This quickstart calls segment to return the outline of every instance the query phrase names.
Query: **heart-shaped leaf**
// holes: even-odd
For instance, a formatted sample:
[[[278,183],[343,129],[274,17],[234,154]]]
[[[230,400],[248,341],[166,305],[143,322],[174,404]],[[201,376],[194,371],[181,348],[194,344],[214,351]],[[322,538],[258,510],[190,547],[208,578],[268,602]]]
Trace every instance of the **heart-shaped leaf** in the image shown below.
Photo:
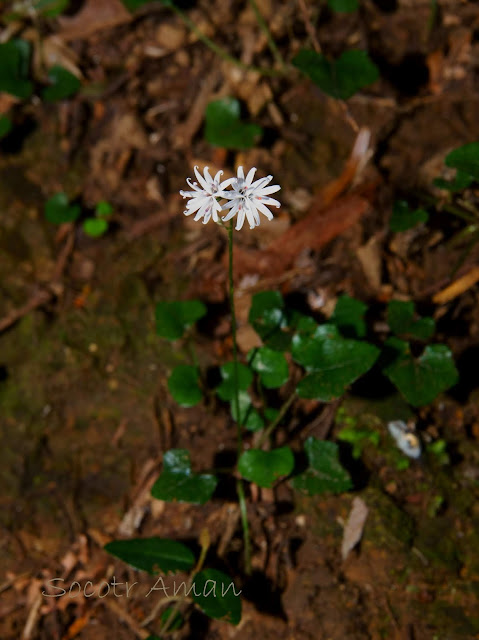
[[[61,224],[75,221],[79,216],[81,212],[81,207],[78,205],[74,205],[70,204],[68,197],[64,192],[59,192],[50,198],[45,205],[45,216],[48,221],[55,224]]]
[[[154,498],[167,501],[190,502],[188,503],[202,504],[208,501],[216,488],[217,483],[217,479],[214,475],[193,473],[191,469],[189,451],[181,449],[173,449],[166,452],[163,457],[163,471],[152,487],[151,494]]]
[[[195,562],[195,557],[189,548],[177,541],[155,537],[113,541],[105,545],[104,549],[112,555],[119,558],[136,569],[144,570],[150,574],[165,572],[189,571]]]
[[[424,318],[414,319],[415,311],[415,306],[413,302],[409,301],[391,300],[388,305],[387,314],[387,321],[392,332],[398,335],[407,335],[422,340],[426,340],[434,334],[435,330],[435,323],[433,318],[428,317]]]
[[[476,180],[479,180],[479,142],[473,142],[460,147],[450,152],[445,159],[445,164],[449,167],[455,168],[459,171],[472,177]]]
[[[278,351],[283,351],[289,348],[291,340],[291,336],[285,332],[288,326],[288,320],[283,299],[280,293],[276,291],[266,291],[255,294],[252,299],[252,303],[249,314],[249,321],[266,346]]]
[[[238,470],[244,478],[260,486],[266,488],[270,487],[282,476],[286,476],[290,474],[294,467],[294,458],[291,450],[288,446],[267,451],[257,449],[251,449],[244,452],[241,456],[238,463]]]
[[[216,392],[221,399],[225,401],[229,401],[233,400],[235,392],[234,379],[234,362],[230,362],[220,367],[220,371],[222,378],[221,384],[216,388]],[[238,375],[238,389],[241,391],[246,391],[251,384],[253,377],[251,370],[245,365],[239,362],[237,371]]]
[[[29,79],[29,72],[31,49],[30,43],[21,39],[13,39],[0,45],[0,90],[22,99],[28,98],[33,93],[33,85]]]
[[[168,388],[175,401],[181,406],[186,407],[191,407],[199,403],[202,399],[202,392],[199,386],[199,371],[197,367],[186,365],[178,365],[172,372],[168,380]]]
[[[248,355],[248,360],[251,366],[258,374],[263,385],[267,388],[277,388],[281,386],[288,380],[289,376],[288,364],[283,354],[266,347],[251,350]]]
[[[427,222],[429,215],[424,209],[420,208],[413,210],[410,209],[408,203],[405,201],[396,201],[393,206],[393,210],[389,225],[392,232],[402,232],[412,228],[418,224]]]
[[[205,614],[211,618],[224,620],[234,625],[240,624],[241,616],[241,600],[239,596],[241,592],[237,592],[231,578],[224,573],[215,569],[207,569],[196,574],[193,585],[194,587],[191,593],[193,599]]]
[[[239,401],[239,411],[241,418],[241,425],[251,431],[257,431],[264,426],[264,422],[258,411],[253,406],[249,394],[245,391],[240,391],[238,399]],[[234,397],[233,397],[230,404],[232,418],[237,422],[238,418],[236,408],[236,403]]]
[[[108,223],[106,220],[97,218],[89,218],[83,222],[83,229],[86,234],[92,237],[98,237],[104,234],[108,229]]]
[[[362,88],[376,81],[379,76],[379,71],[366,52],[358,50],[350,50],[343,53],[337,61],[331,61],[322,54],[313,51],[302,49],[293,60],[293,65],[297,67],[327,94],[333,97],[345,100],[349,98]]]
[[[454,385],[458,379],[458,374],[450,349],[445,345],[438,344],[427,346],[420,358],[415,358],[409,353],[403,353],[383,370],[387,376],[399,390],[410,404],[417,407],[429,404],[442,392]]]
[[[346,387],[370,369],[379,355],[379,351],[376,347],[365,342],[346,339],[339,335],[337,328],[333,325],[323,325],[318,327],[312,337],[296,334],[293,339],[292,348],[292,354],[294,359],[312,373],[304,378],[298,385],[297,392],[300,397],[317,399],[326,402],[342,395]]]
[[[362,302],[347,295],[339,297],[333,313],[331,317],[331,322],[335,324],[340,330],[342,334],[348,337],[361,338],[365,336],[366,332],[366,324],[364,320],[364,316],[368,306]]]
[[[327,441],[322,441],[310,436],[306,441],[304,446],[309,464],[307,470],[292,479],[292,484],[295,489],[303,491],[311,495],[315,495],[325,493],[340,493],[346,491],[352,487],[351,479],[340,463],[338,453],[338,447],[335,443]]]
[[[189,327],[206,314],[207,310],[204,304],[198,300],[190,300],[186,301],[161,302],[157,303],[155,311],[156,323],[156,331],[158,335],[169,340],[176,340],[182,337],[187,328]]]
[[[49,70],[48,75],[49,86],[44,89],[42,94],[43,99],[50,102],[65,99],[77,92],[81,85],[80,80],[73,74],[64,68],[58,65],[55,65]]]
[[[262,133],[261,127],[253,124],[248,124],[241,121],[241,110],[240,103],[235,98],[227,97],[209,103],[206,110],[206,116],[205,137],[210,144],[230,149],[247,149],[253,147],[256,141]]]

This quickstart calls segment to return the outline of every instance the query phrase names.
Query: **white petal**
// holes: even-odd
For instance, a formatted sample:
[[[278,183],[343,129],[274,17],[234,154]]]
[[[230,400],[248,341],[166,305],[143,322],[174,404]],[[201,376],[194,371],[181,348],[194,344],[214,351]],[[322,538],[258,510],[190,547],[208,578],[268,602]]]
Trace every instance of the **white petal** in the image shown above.
[[[223,173],[222,169],[221,171],[220,169],[215,176],[214,179],[214,183],[217,183],[219,185],[220,178]]]
[[[198,186],[196,182],[194,184],[191,180],[191,178],[187,178],[187,180],[186,180],[189,186],[197,192],[202,192],[203,190]]]
[[[236,204],[237,207],[239,204],[239,199],[235,198],[234,197],[231,201],[224,204],[221,207],[222,210],[225,210],[229,208],[233,208]]]
[[[257,169],[255,168],[257,167],[253,167],[248,173],[245,180],[245,184],[249,187],[251,184],[255,173]]]
[[[269,176],[256,180],[255,182],[250,185],[250,189],[255,190],[259,188],[263,188],[264,187],[272,180],[273,176],[269,174]]]
[[[245,203],[246,217],[251,229],[260,224],[260,220],[259,215],[254,204],[250,201],[246,201]]]
[[[268,219],[268,220],[272,220],[274,216],[273,215],[272,213],[263,203],[259,202],[255,202],[255,204],[258,210],[265,215]]]
[[[255,195],[259,196],[266,195],[279,191],[282,188],[278,185],[274,185],[267,187],[263,187],[255,191]]]
[[[236,230],[240,230],[242,227],[244,223],[245,217],[245,208],[244,206],[240,206],[238,210],[236,229]]]
[[[281,203],[278,201],[272,198],[268,197],[258,197],[257,200],[268,206],[273,206],[280,207]]]
[[[230,211],[226,216],[222,217],[222,221],[226,222],[233,218],[236,214],[240,205],[240,204],[237,200],[233,205]]]
[[[198,181],[204,190],[209,193],[211,191],[211,187],[201,175],[198,170],[197,166],[194,167],[195,174],[198,180]],[[209,167],[205,167],[205,171],[207,171]]]
[[[237,175],[238,179],[244,180],[244,174],[243,167],[241,166],[239,166],[237,171]]]

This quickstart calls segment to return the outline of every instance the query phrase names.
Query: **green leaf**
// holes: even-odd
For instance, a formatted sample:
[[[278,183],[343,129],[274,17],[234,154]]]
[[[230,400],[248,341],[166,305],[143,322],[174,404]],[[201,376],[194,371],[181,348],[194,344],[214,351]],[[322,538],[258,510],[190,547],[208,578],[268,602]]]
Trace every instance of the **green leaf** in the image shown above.
[[[79,216],[81,212],[81,207],[78,205],[70,205],[68,197],[64,192],[59,192],[51,197],[45,204],[45,216],[48,221],[55,224],[61,224],[75,221]]]
[[[122,0],[125,7],[131,12],[135,11],[146,4],[155,1],[153,0]],[[173,1],[163,0],[160,3],[166,6],[170,6],[173,5]]]
[[[349,98],[362,88],[375,82],[379,76],[379,71],[366,52],[358,50],[350,50],[343,53],[337,61],[331,61],[322,54],[313,51],[302,49],[295,57],[292,62],[299,69],[327,94],[333,97],[345,100]]]
[[[210,144],[230,149],[247,149],[253,147],[257,139],[262,133],[261,127],[253,124],[246,124],[241,121],[240,104],[235,98],[226,97],[209,103],[206,110],[206,116],[205,137]]]
[[[360,458],[363,447],[369,442],[376,446],[379,446],[380,438],[378,432],[366,429],[359,429],[356,427],[351,428],[344,428],[340,430],[337,436],[339,440],[347,442],[351,444],[353,448],[352,454],[355,459]]]
[[[195,557],[189,548],[177,541],[155,537],[124,540],[115,540],[105,545],[104,549],[112,555],[119,558],[136,569],[143,570],[151,574],[162,572],[167,572],[189,571],[195,562]]]
[[[264,422],[258,411],[253,406],[249,394],[245,391],[239,391],[239,411],[241,418],[241,425],[251,431],[257,431],[264,427]],[[231,414],[236,423],[238,420],[234,396],[230,403]]]
[[[293,337],[292,350],[293,359],[311,372],[298,384],[297,392],[300,397],[316,399],[326,402],[342,395],[346,387],[370,369],[379,355],[379,350],[369,343],[346,339],[339,335],[337,328],[333,325],[323,325],[318,327],[314,335],[310,337],[297,334]]]
[[[191,468],[189,451],[182,449],[173,449],[164,453],[163,460],[163,471],[152,487],[151,494],[154,498],[171,502],[175,501],[182,502],[187,502],[197,504],[203,504],[209,500],[215,489],[217,484],[217,479],[214,475],[193,473]]]
[[[446,190],[452,192],[462,191],[463,190],[470,186],[474,179],[469,175],[460,171],[457,171],[455,177],[449,181],[440,177],[433,179],[433,185],[440,189]]]
[[[288,446],[267,451],[263,451],[259,449],[251,449],[244,452],[241,456],[238,463],[238,469],[242,476],[246,479],[257,484],[258,486],[267,488],[271,487],[279,477],[289,475],[292,471],[294,467],[294,458],[291,450]]]
[[[156,331],[158,335],[169,340],[176,340],[182,337],[186,329],[188,328],[201,318],[206,315],[207,310],[204,304],[198,300],[163,302],[157,303],[155,311],[156,323]]]
[[[31,51],[31,46],[29,42],[19,39],[14,39],[0,45],[0,91],[8,93],[22,99],[28,98],[33,93],[33,85],[29,79],[29,70]]]
[[[192,407],[199,403],[202,399],[202,392],[198,384],[199,378],[199,372],[198,368],[190,365],[178,365],[172,372],[168,380],[168,387],[171,394],[174,399],[180,406],[187,407]]]
[[[474,142],[460,147],[450,152],[445,159],[445,164],[449,167],[455,168],[459,171],[472,177],[476,180],[479,180],[479,142]]]
[[[0,139],[6,136],[11,131],[12,127],[12,123],[10,119],[6,116],[2,115],[1,117],[0,115]]]
[[[248,359],[252,368],[258,373],[262,384],[267,388],[277,388],[281,386],[288,380],[289,376],[288,364],[283,354],[266,347],[251,350],[248,355]]]
[[[291,340],[291,336],[285,332],[288,325],[288,321],[283,299],[280,293],[276,291],[266,291],[255,294],[252,299],[252,303],[249,314],[249,321],[264,343],[272,349],[279,351],[285,351],[289,347]]]
[[[339,297],[330,320],[336,325],[345,336],[349,337],[360,338],[366,336],[366,324],[364,320],[364,316],[368,306],[362,302],[347,295]]]
[[[50,85],[43,90],[42,95],[43,99],[49,102],[65,99],[77,92],[81,85],[80,80],[73,74],[64,68],[58,65],[54,65],[49,71],[48,78]]]
[[[223,379],[220,385],[216,388],[216,392],[221,399],[225,401],[233,400],[235,394],[234,379],[234,362],[229,362],[219,368]],[[253,379],[252,371],[245,365],[241,363],[238,363],[238,389],[241,391],[246,391],[250,385]]]
[[[295,489],[303,491],[310,495],[315,495],[325,493],[340,493],[346,491],[352,487],[352,483],[349,475],[341,465],[339,460],[338,451],[338,446],[332,442],[319,440],[313,437],[309,437],[305,443],[305,451],[308,459],[309,465],[305,472],[293,478],[292,484]]]
[[[181,628],[184,622],[183,616],[177,611],[175,611],[173,607],[169,607],[163,611],[160,616],[161,627],[168,623],[168,631],[171,632],[177,630]],[[171,616],[173,616],[172,622],[168,622]]]
[[[113,207],[109,202],[102,200],[97,203],[95,210],[95,215],[99,218],[107,218],[111,216],[113,212]]]
[[[38,0],[35,4],[35,8],[42,16],[51,18],[55,17],[59,15],[67,8],[69,4],[69,0]]]
[[[458,379],[458,373],[453,360],[452,353],[446,345],[437,344],[427,346],[420,358],[416,359],[409,353],[399,355],[397,359],[387,366],[384,371],[387,376],[399,390],[410,404],[417,407],[429,404],[442,392],[454,385]]]
[[[423,209],[419,208],[415,210],[411,210],[407,202],[405,201],[396,201],[393,206],[393,210],[389,225],[392,232],[402,232],[414,227],[415,226],[420,223],[426,223],[430,215]]]
[[[104,234],[108,229],[108,223],[106,220],[94,218],[89,218],[83,222],[83,229],[86,234],[93,237],[98,237]]]
[[[342,12],[347,13],[352,12],[358,9],[359,4],[358,0],[328,0],[328,5],[331,10],[338,12]]]
[[[241,621],[241,600],[238,593],[235,589],[234,584],[230,577],[220,571],[213,569],[206,569],[195,575],[194,582],[194,588],[191,593],[193,599],[205,614],[211,618],[224,620],[236,625]]]
[[[391,300],[388,305],[387,312],[387,321],[392,332],[398,335],[406,335],[423,340],[430,338],[435,333],[435,323],[434,319],[430,317],[414,319],[415,311],[415,306],[413,302],[407,301]]]

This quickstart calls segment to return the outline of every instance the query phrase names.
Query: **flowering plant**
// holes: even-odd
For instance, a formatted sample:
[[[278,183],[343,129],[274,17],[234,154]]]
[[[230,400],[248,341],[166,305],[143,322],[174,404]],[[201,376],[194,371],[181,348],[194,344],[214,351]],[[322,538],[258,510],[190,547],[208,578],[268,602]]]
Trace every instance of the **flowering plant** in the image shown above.
[[[218,214],[229,209],[228,213],[220,219],[224,222],[230,221],[236,216],[236,230],[241,230],[246,219],[252,229],[260,225],[260,211],[268,220],[272,220],[273,215],[267,206],[280,207],[280,202],[268,196],[280,190],[280,185],[269,185],[273,177],[272,175],[253,181],[256,171],[256,167],[251,168],[246,177],[242,166],[238,167],[237,176],[220,182],[222,171],[218,171],[213,179],[206,166],[202,177],[196,165],[194,171],[198,182],[193,182],[188,177],[187,182],[193,191],[180,190],[180,194],[188,200],[184,214],[188,216],[195,213],[195,221],[202,220],[205,225],[212,217],[214,222],[220,223]],[[226,203],[221,204],[219,199],[226,199]]]

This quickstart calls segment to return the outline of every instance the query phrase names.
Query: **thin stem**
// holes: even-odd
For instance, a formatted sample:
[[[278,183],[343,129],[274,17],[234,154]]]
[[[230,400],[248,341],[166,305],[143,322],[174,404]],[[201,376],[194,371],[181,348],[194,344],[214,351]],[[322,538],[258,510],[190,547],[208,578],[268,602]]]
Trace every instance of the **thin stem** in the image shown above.
[[[293,391],[281,407],[277,416],[271,423],[264,431],[261,436],[257,444],[257,447],[260,448],[265,442],[271,434],[281,421],[284,416],[296,397],[296,391]]]
[[[246,503],[242,480],[238,478],[236,485],[239,502],[244,542],[244,550],[245,572],[247,575],[251,575],[251,550],[249,530],[249,526]]]
[[[256,0],[248,0],[255,14],[256,19],[260,27],[264,33],[267,39],[268,45],[276,61],[281,67],[285,67],[285,62],[272,36],[271,32],[262,15],[259,10]]]
[[[237,447],[238,459],[241,454],[243,449],[240,407],[239,400],[239,393],[238,354],[236,330],[237,328],[236,321],[234,297],[233,264],[233,219],[228,229],[229,261],[229,296],[231,316],[231,324],[233,347],[233,368],[234,398],[234,402],[237,425]]]
[[[242,62],[230,54],[223,48],[217,44],[202,32],[190,18],[180,9],[176,5],[172,4],[168,7],[175,12],[181,19],[202,42],[215,53],[223,59],[233,64],[238,67],[248,71],[253,71],[266,76],[277,76],[282,74],[285,70],[278,70],[259,67],[248,65]]]

